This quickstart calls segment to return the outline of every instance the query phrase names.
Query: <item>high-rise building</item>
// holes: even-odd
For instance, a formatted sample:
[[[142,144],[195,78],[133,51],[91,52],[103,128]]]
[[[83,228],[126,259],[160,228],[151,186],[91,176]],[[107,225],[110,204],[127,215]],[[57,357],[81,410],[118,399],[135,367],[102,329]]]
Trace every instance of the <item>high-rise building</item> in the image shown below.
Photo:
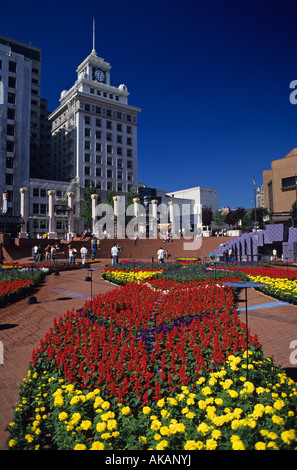
[[[91,54],[77,67],[77,79],[71,89],[62,91],[59,106],[49,117],[52,124],[53,150],[56,180],[69,181],[76,179],[79,183],[80,188],[86,188],[91,180],[95,183],[99,197],[99,201],[104,201],[109,190],[113,189],[120,194],[126,194],[130,188],[137,185],[137,117],[141,110],[128,104],[128,98],[129,94],[126,86],[122,84],[117,87],[111,85],[110,64],[98,56],[93,48]]]
[[[30,114],[29,118],[30,128],[30,177],[35,178],[49,179],[53,177],[52,169],[50,144],[51,132],[50,126],[47,120],[48,113],[47,108],[47,102],[41,98],[41,49],[26,43],[0,35],[0,44],[10,47],[12,53],[22,55],[25,59],[31,63],[31,74],[29,91],[30,103]],[[45,150],[44,141],[48,142]]]
[[[29,185],[30,149],[30,125],[31,91],[32,65],[30,60],[26,59],[20,52],[13,52],[11,47],[0,42],[0,133],[1,137],[0,142],[0,189],[1,199],[3,194],[7,194],[7,206],[3,212],[12,215],[20,215],[20,187]]]

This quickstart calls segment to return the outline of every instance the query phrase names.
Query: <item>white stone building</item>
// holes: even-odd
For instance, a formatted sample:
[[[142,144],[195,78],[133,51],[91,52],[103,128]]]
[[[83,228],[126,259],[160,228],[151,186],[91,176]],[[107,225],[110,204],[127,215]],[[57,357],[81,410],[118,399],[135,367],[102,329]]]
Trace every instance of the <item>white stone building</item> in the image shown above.
[[[110,64],[98,56],[93,48],[92,53],[77,67],[77,80],[71,89],[62,91],[60,99],[60,106],[48,116],[52,124],[53,150],[56,180],[69,181],[74,178],[79,178],[82,199],[83,195],[83,188],[87,187],[90,180],[95,181],[98,197],[98,202],[103,202],[106,198],[108,191],[114,188],[117,194],[126,194],[129,187],[137,185],[137,117],[141,110],[128,104],[128,98],[129,94],[126,86],[122,84],[117,87],[111,85]]]

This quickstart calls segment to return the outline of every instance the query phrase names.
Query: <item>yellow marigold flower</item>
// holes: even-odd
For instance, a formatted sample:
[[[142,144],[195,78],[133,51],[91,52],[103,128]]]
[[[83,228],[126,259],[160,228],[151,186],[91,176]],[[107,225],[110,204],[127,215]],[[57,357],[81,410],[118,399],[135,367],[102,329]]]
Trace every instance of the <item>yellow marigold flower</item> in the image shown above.
[[[196,450],[197,446],[196,448],[196,442],[193,440],[189,440],[189,442],[188,440],[184,446],[184,449],[187,450]]]
[[[161,422],[159,420],[156,420],[152,421],[151,425],[151,429],[154,431],[158,431],[159,430],[161,426]]]
[[[80,427],[84,430],[86,430],[90,429],[91,425],[92,427],[92,422],[89,420],[83,420],[81,423]]]
[[[280,417],[276,415],[273,415],[272,418],[272,420],[275,424],[282,425],[284,424],[284,422],[283,418]]]
[[[68,413],[64,412],[63,412],[59,414],[58,417],[60,421],[66,420],[68,417]]]
[[[227,390],[227,391],[231,398],[237,398],[238,396],[238,392],[234,390]]]
[[[166,426],[161,426],[160,430],[159,430],[161,435],[169,435],[170,433],[170,431],[168,427]]]
[[[168,401],[170,405],[172,405],[176,406],[177,404],[177,402],[175,398],[168,397],[167,400]]]
[[[189,411],[190,410],[186,407],[182,409],[181,412],[183,414],[187,414]]]
[[[121,411],[123,415],[127,415],[131,413],[131,410],[129,406],[125,406],[127,407],[123,407],[121,410]]]
[[[147,438],[144,436],[139,436],[138,441],[143,443],[147,443]]]
[[[159,442],[156,446],[156,450],[161,450],[165,449],[168,445],[168,442],[165,440],[163,440]]]
[[[230,388],[233,383],[234,382],[230,379],[226,379],[223,383],[222,381],[222,386],[224,390],[226,390]]]
[[[223,400],[220,398],[215,398],[215,404],[219,406],[223,404]]]
[[[14,439],[10,439],[8,443],[9,447],[14,447],[16,445],[17,441]]]
[[[202,388],[201,392],[204,396],[211,395],[212,393],[212,391],[210,387],[206,386],[207,387]]]
[[[263,442],[260,441],[256,443],[255,446],[255,450],[266,450],[266,444]]]
[[[160,440],[161,439],[161,435],[156,433],[154,436],[155,441],[156,440]]]
[[[163,418],[167,418],[171,415],[170,414],[167,410],[163,409],[161,411],[161,415]]]
[[[105,433],[101,435],[101,438],[105,440],[109,439],[110,437],[111,439],[111,434],[109,433]]]
[[[86,446],[83,444],[76,444],[74,448],[74,450],[87,450]]]
[[[191,412],[190,412],[186,414],[186,417],[189,419],[193,419],[195,417],[195,413]]]
[[[221,438],[221,431],[219,430],[215,430],[217,429],[213,430],[211,434],[212,438],[216,439],[217,440]]]
[[[104,410],[108,410],[110,407],[110,403],[106,401],[105,401],[101,404],[101,408]]]
[[[117,423],[115,419],[111,419],[107,421],[107,429],[110,431],[112,431],[116,429],[117,427]]]
[[[201,400],[199,400],[198,405],[201,410],[202,410],[206,409],[207,405],[205,401]]]
[[[234,435],[230,438],[232,445],[232,449],[235,450],[245,450],[245,447],[243,443],[239,437],[240,436]]]
[[[281,434],[281,437],[284,442],[289,445],[290,445],[292,441],[296,441],[296,437],[295,430],[293,429],[285,431],[284,430]]]
[[[147,406],[143,407],[143,414],[147,415],[148,414],[151,412],[151,408]]]
[[[99,396],[98,395],[95,399],[93,407],[95,408],[93,409],[96,409],[105,401]]]
[[[81,417],[80,413],[74,413],[71,418],[71,422],[74,424],[76,424],[81,418]]]
[[[101,423],[97,423],[96,427],[96,431],[99,432],[105,431],[107,424],[106,426],[106,422],[99,422]]]
[[[196,382],[197,385],[200,385],[205,382],[206,379],[204,377],[200,377]]]
[[[157,405],[159,407],[163,407],[165,405],[165,401],[163,397],[162,399],[158,400]]]
[[[283,400],[280,399],[276,401],[273,406],[274,406],[275,409],[280,410],[285,406],[285,404]]]
[[[207,439],[206,442],[205,446],[206,450],[212,450],[216,449],[217,445],[217,441],[214,439]]]
[[[205,435],[209,432],[210,428],[206,423],[202,422],[202,424],[201,422],[197,428],[197,431],[204,435]]]
[[[25,438],[29,443],[33,441],[34,439],[32,435],[28,434],[27,435],[26,433]]]
[[[98,442],[100,441],[97,441],[93,442],[93,443],[90,449],[91,450],[104,450],[105,448],[105,447],[104,443]]]
[[[191,405],[195,403],[194,399],[191,397],[189,397],[186,402],[188,404],[186,405]]]

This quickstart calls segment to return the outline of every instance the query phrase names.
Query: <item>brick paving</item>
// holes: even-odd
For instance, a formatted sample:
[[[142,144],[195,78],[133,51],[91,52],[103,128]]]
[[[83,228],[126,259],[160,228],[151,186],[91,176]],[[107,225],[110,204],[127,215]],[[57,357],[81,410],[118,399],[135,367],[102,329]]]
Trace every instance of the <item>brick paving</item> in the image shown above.
[[[5,428],[13,418],[13,409],[18,399],[19,387],[27,373],[28,367],[33,349],[39,346],[39,342],[53,324],[53,319],[73,308],[77,309],[84,305],[85,299],[90,297],[90,282],[86,282],[85,278],[90,274],[87,270],[78,270],[62,272],[58,276],[52,275],[46,277],[44,283],[36,291],[37,304],[28,304],[27,297],[0,310],[0,339],[4,347],[4,363],[0,365],[0,450],[4,450],[6,441],[8,436]],[[297,370],[296,366],[290,363],[290,345],[292,341],[297,340],[297,306],[289,305],[283,305],[253,289],[248,289],[248,325],[252,334],[257,334],[266,356],[273,357],[275,362],[283,367],[293,377]],[[92,274],[92,291],[93,295],[106,292],[114,288],[113,285],[101,279],[101,270],[104,265],[110,264],[110,260],[102,260],[94,265],[95,270]],[[240,319],[245,322],[246,316],[244,303],[238,303]],[[244,298],[243,291],[240,298]]]

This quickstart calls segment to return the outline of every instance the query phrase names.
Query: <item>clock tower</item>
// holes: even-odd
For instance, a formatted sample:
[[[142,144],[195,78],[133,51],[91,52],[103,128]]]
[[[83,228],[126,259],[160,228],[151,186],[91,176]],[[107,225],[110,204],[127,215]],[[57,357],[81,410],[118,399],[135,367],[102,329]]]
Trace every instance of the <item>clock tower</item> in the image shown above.
[[[79,80],[87,79],[93,81],[97,83],[103,83],[106,85],[110,85],[110,72],[111,68],[110,64],[103,59],[97,56],[96,51],[93,49],[91,54],[81,63],[77,69],[78,79]]]
[[[126,85],[122,83],[118,86],[111,85],[111,65],[97,54],[94,48],[77,69],[77,78],[71,89],[61,91],[59,107],[50,114],[49,119],[52,124],[53,150],[53,160],[55,168],[56,179],[62,181],[79,180],[80,196],[76,199],[82,202],[85,189],[92,180],[95,184],[99,202],[104,202],[109,192],[114,188],[117,195],[127,195],[130,189],[137,185],[137,119],[141,109],[130,105],[128,101],[129,93]],[[80,203],[76,203],[76,216],[81,212]]]

